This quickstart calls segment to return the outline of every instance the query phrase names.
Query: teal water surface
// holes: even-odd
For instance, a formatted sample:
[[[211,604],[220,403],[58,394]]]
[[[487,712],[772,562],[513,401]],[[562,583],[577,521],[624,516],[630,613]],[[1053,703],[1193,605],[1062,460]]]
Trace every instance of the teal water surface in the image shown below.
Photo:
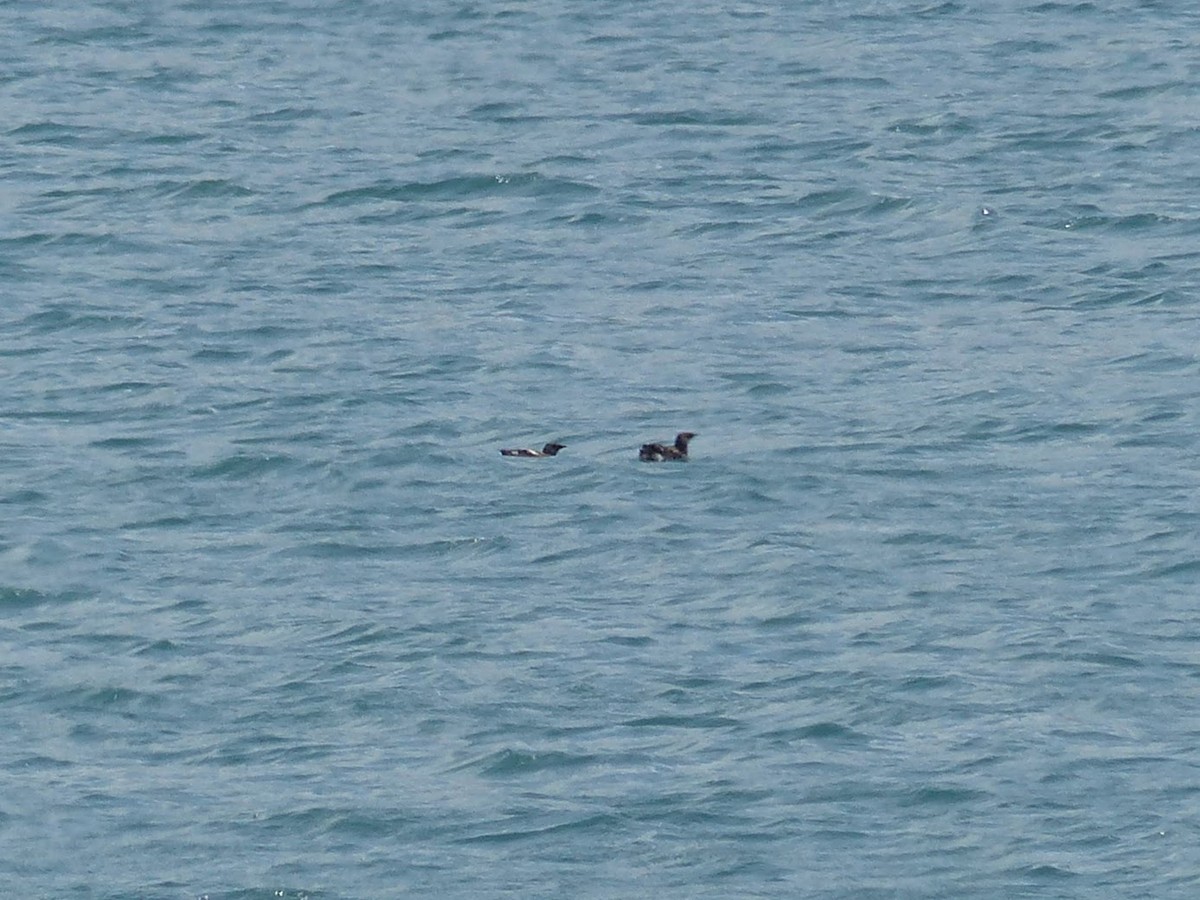
[[[676,897],[1194,897],[1200,888],[1198,384],[1200,247],[1197,13],[1181,2],[635,4],[111,3],[62,9],[15,1],[0,12],[3,209],[0,254],[0,878],[12,896],[57,898]],[[638,445],[697,431],[688,463],[640,464]],[[566,443],[554,459],[505,459],[498,448]]]

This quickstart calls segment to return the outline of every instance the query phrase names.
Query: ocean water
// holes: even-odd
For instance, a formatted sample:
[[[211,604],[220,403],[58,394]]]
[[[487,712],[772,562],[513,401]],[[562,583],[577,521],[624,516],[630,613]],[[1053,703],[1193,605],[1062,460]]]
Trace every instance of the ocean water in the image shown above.
[[[1195,897],[1200,891],[1200,438],[1200,13],[1180,0],[734,3],[85,2],[69,6],[14,0],[0,14],[0,891],[25,898],[728,897],[882,898]],[[638,445],[697,431],[688,463],[640,464]],[[504,459],[498,448],[566,443],[553,460]]]

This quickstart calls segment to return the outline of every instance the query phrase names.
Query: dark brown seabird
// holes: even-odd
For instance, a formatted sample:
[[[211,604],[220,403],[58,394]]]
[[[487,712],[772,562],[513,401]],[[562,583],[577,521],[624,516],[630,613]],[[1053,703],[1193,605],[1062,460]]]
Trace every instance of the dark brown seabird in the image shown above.
[[[556,443],[546,443],[541,451],[525,448],[500,449],[502,456],[532,458],[537,458],[554,456],[567,445]]]
[[[690,432],[681,432],[677,436],[673,445],[658,443],[648,443],[641,446],[639,453],[639,459],[643,461],[650,461],[654,462],[672,460],[688,460],[688,442],[697,435]]]

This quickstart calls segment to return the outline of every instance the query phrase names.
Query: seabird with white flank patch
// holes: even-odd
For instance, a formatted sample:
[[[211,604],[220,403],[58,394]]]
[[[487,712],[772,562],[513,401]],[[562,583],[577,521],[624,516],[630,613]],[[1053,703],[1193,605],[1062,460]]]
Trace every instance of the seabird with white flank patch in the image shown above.
[[[688,442],[697,435],[690,432],[682,432],[677,435],[674,445],[659,443],[648,443],[641,446],[639,453],[639,460],[654,462],[672,460],[680,461],[688,459]]]
[[[501,455],[511,457],[538,458],[554,456],[567,445],[557,443],[546,443],[541,451],[533,449],[523,448],[500,449]]]

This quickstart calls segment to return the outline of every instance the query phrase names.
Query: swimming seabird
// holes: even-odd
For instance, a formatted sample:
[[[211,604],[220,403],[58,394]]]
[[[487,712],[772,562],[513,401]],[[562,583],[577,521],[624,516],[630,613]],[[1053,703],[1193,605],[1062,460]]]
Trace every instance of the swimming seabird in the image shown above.
[[[659,443],[648,443],[641,446],[639,453],[639,460],[646,461],[686,460],[688,456],[688,442],[697,434],[689,432],[682,432],[677,435],[674,445]]]
[[[515,457],[536,458],[554,456],[567,445],[556,443],[546,443],[541,451],[525,448],[511,448],[501,449],[500,452],[503,456]]]

